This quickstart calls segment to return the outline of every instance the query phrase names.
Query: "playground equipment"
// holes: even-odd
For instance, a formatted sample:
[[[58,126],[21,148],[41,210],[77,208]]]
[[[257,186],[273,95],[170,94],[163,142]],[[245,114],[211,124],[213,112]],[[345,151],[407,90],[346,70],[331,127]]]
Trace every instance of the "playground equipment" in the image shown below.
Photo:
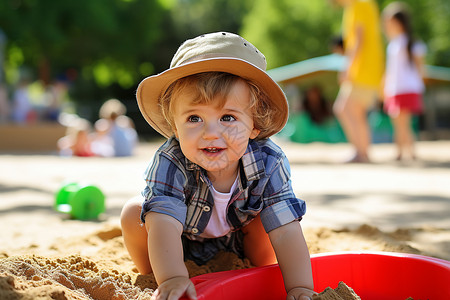
[[[82,220],[97,219],[101,213],[105,212],[105,196],[99,188],[93,185],[74,183],[70,183],[62,186],[62,187],[56,194],[54,207],[57,211],[69,214],[72,218]]]

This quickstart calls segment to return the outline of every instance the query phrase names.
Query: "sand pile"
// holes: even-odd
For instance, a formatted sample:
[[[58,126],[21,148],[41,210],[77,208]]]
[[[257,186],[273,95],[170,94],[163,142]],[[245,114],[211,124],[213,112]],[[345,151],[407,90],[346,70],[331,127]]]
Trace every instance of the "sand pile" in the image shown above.
[[[348,286],[343,282],[341,281],[338,285],[336,289],[332,289],[331,287],[327,287],[325,290],[318,294],[313,296],[311,300],[361,300],[361,298],[356,294],[352,288]],[[404,300],[415,300],[411,297],[408,298]]]
[[[112,225],[105,225],[101,230],[78,238],[61,238],[46,248],[35,245],[19,249],[11,249],[11,252],[0,253],[0,299],[15,299],[19,300],[36,299],[94,299],[98,300],[115,299],[149,299],[152,292],[157,286],[154,277],[150,275],[139,275],[127,253],[124,246],[120,228]],[[422,253],[408,244],[412,234],[407,230],[399,230],[389,233],[383,232],[374,227],[364,225],[352,230],[348,229],[334,230],[327,228],[306,229],[305,234],[311,253],[318,253],[334,251],[359,250],[386,251],[417,253]],[[191,277],[207,273],[236,269],[248,268],[252,266],[247,259],[242,260],[230,253],[220,253],[205,266],[198,266],[190,260],[186,263]]]
[[[360,300],[361,298],[354,292],[352,288],[348,287],[345,283],[341,281],[336,289],[333,289],[329,287],[327,287],[324,291],[317,295],[314,295],[312,299],[315,300]]]
[[[104,300],[149,299],[157,285],[153,275],[145,275],[130,274],[102,267],[93,261],[79,255],[73,255],[65,257],[51,258],[31,255],[15,256],[2,259],[0,266],[0,299],[16,299],[20,300],[31,299],[89,299]],[[249,260],[242,260],[229,253],[219,253],[211,262],[204,266],[198,266],[190,261],[186,262],[191,277],[207,273],[233,269],[239,269],[251,267]]]
[[[133,284],[131,276],[127,274],[113,270],[101,269],[95,262],[77,255],[58,258],[50,258],[35,256],[17,256],[4,259],[1,264],[0,269],[2,276],[0,296],[1,299],[95,299],[103,300],[112,299],[118,300],[133,299],[150,299],[150,290],[142,290]]]
[[[153,275],[139,275],[125,250],[120,228],[107,226],[102,230],[78,239],[61,239],[47,249],[40,249],[47,256],[25,254],[21,255],[0,254],[0,299],[10,300],[47,299],[67,300],[87,299],[104,300],[149,299],[157,285]],[[207,273],[252,267],[247,259],[242,260],[230,253],[220,253],[205,266],[198,266],[192,261],[186,262],[191,277]],[[26,249],[18,249],[17,252],[31,253],[36,251],[36,244]],[[59,254],[56,258],[53,254]]]

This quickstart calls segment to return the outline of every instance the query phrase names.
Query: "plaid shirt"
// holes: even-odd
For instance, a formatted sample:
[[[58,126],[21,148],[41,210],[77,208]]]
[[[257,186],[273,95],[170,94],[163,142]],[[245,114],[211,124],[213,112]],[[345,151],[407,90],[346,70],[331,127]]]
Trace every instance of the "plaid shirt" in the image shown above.
[[[227,210],[227,218],[233,232],[248,224],[256,215],[261,214],[261,220],[266,232],[270,231],[295,220],[300,220],[305,213],[306,206],[304,201],[296,198],[292,189],[290,177],[290,169],[288,161],[281,149],[269,139],[257,141],[250,140],[245,153],[241,159],[238,186],[232,194]],[[191,239],[200,239],[200,235],[206,227],[210,218],[214,201],[210,191],[211,181],[207,178],[206,171],[190,161],[183,155],[179,143],[175,138],[171,138],[157,151],[145,174],[147,185],[142,194],[145,199],[142,206],[141,219],[144,223],[146,213],[151,211],[166,214],[172,216],[184,225],[184,234]]]

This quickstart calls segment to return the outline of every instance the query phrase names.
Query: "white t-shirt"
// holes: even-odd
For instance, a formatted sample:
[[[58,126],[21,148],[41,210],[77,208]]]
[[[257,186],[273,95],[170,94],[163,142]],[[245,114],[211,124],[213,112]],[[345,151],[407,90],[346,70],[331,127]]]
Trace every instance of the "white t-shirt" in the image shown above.
[[[213,186],[211,186],[211,192],[214,200],[214,204],[212,213],[209,221],[204,231],[200,236],[204,238],[215,238],[223,236],[230,232],[231,228],[227,220],[227,208],[233,192],[236,189],[238,181],[238,177],[237,177],[228,193],[222,193],[215,190]]]
[[[421,94],[424,90],[424,84],[420,74],[415,63],[409,60],[407,49],[407,44],[408,40],[406,35],[401,35],[390,41],[387,47],[387,59],[384,92],[387,97],[404,94],[414,93]],[[412,47],[412,52],[413,56],[424,56],[426,52],[426,47],[423,43],[415,42]]]

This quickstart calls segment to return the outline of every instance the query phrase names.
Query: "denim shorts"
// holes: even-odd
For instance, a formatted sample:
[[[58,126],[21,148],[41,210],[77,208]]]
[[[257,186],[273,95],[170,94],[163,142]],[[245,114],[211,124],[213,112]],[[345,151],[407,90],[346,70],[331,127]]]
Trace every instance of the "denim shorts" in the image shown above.
[[[240,259],[244,258],[243,243],[244,236],[243,231],[239,230],[234,232],[231,232],[225,236],[217,238],[206,238],[201,241],[187,239],[183,234],[182,239],[184,254],[184,260],[190,260],[194,261],[198,265],[203,265],[213,258],[217,253],[222,251],[235,253]]]

